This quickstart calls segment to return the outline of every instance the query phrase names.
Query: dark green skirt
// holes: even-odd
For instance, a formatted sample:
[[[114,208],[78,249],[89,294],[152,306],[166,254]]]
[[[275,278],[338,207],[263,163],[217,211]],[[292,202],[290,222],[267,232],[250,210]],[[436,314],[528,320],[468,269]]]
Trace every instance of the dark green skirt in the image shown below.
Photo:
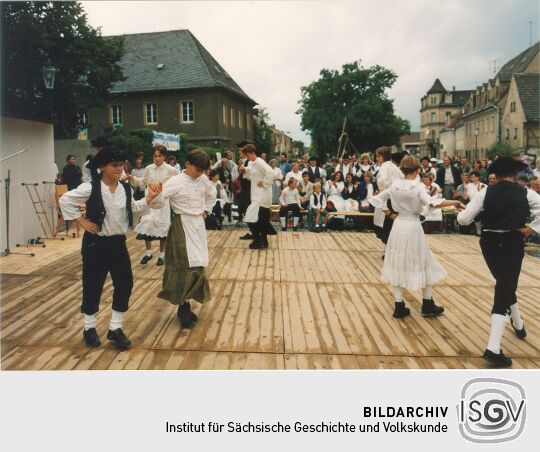
[[[204,267],[189,267],[189,263],[186,245],[185,235],[180,215],[175,215],[173,219],[167,236],[165,252],[165,265],[162,286],[162,290],[157,294],[158,298],[164,299],[175,305],[178,305],[188,300],[192,299],[202,303],[210,299],[211,295],[208,280],[206,276]]]

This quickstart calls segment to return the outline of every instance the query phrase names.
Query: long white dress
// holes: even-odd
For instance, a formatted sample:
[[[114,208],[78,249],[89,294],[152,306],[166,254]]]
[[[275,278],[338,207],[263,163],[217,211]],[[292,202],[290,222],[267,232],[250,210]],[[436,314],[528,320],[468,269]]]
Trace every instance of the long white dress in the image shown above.
[[[430,250],[420,222],[420,218],[425,206],[437,206],[445,200],[432,198],[427,193],[425,185],[415,180],[400,179],[396,181],[387,189],[370,199],[370,203],[375,207],[381,209],[385,209],[389,198],[392,203],[392,207],[398,214],[391,231],[386,248],[381,280],[395,287],[400,287],[415,290],[429,286],[446,277],[447,273]]]
[[[135,230],[138,234],[137,239],[166,239],[170,224],[170,207],[167,199],[160,209],[152,209],[150,213],[142,217],[140,222],[136,225]],[[149,183],[164,183],[172,177],[178,174],[178,170],[167,163],[163,163],[159,166],[152,164],[148,166],[144,169],[143,176],[139,178],[135,176],[132,185],[142,188],[146,188],[146,194]]]
[[[342,196],[342,192],[344,188],[344,182],[340,181],[332,184],[331,181],[327,181],[325,185],[325,192],[327,196],[327,202],[330,201],[333,203],[335,208],[339,211],[346,210],[345,205],[345,201]]]

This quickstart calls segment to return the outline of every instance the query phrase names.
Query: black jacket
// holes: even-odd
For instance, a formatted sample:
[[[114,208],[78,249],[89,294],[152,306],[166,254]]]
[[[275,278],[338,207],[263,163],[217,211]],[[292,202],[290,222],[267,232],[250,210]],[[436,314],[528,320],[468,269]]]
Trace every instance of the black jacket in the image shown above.
[[[436,183],[442,188],[444,188],[445,182],[445,168],[444,166],[440,166],[437,170],[436,177]],[[455,166],[451,165],[451,170],[453,175],[454,181],[454,188],[457,188],[461,183],[461,171],[457,168]]]

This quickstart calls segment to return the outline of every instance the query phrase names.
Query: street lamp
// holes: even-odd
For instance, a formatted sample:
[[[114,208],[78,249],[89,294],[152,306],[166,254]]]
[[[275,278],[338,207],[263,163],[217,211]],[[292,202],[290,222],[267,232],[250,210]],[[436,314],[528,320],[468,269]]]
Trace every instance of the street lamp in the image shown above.
[[[477,127],[474,131],[475,139],[475,158],[478,158],[478,151],[477,144],[479,132],[479,130]]]
[[[55,77],[58,70],[53,66],[49,64],[48,65],[43,67],[41,71],[46,89],[51,90],[54,88]]]

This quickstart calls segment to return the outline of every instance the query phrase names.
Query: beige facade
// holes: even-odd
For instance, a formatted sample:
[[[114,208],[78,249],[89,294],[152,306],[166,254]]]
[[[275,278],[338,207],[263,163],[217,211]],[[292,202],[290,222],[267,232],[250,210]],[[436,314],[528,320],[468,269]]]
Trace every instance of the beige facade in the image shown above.
[[[271,129],[272,151],[273,154],[279,154],[283,152],[287,153],[288,156],[290,156],[292,152],[292,138],[287,135],[282,131],[272,127]]]

